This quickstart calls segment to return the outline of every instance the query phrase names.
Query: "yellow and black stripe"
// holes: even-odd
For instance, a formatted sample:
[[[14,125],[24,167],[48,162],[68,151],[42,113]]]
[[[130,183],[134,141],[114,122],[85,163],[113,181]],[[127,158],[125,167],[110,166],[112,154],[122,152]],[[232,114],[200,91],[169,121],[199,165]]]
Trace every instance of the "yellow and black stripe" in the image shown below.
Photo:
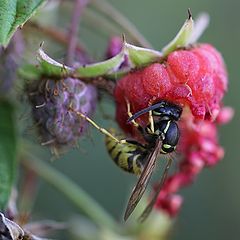
[[[113,161],[117,164],[116,165],[123,169],[123,170],[136,175],[140,175],[145,165],[145,161],[148,153],[147,149],[142,146],[141,145],[134,142],[127,142],[123,144],[117,142],[108,136],[106,136],[105,141],[108,152]],[[123,139],[122,136],[118,136],[117,135],[118,139]]]

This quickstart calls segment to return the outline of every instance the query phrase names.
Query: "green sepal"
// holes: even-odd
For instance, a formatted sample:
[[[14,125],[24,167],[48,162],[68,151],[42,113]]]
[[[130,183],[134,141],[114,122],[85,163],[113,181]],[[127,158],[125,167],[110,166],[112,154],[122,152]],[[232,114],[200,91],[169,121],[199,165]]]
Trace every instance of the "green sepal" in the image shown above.
[[[20,78],[27,80],[32,80],[36,79],[35,80],[40,78],[41,76],[41,70],[40,72],[38,66],[30,64],[27,64],[22,66],[18,69],[18,72],[17,72]]]
[[[0,101],[0,114],[1,118],[0,123],[0,211],[3,211],[6,207],[13,187],[16,173],[16,164],[17,140],[15,116],[14,117],[15,110],[14,106],[6,100],[1,98]]]
[[[129,73],[130,69],[131,68],[124,68],[122,69],[121,69],[115,72],[108,74],[107,77],[109,79],[115,80],[119,79],[123,77],[127,74]]]
[[[98,63],[82,65],[74,69],[58,62],[51,58],[44,52],[42,48],[39,48],[37,58],[39,62],[38,71],[43,75],[51,77],[58,77],[60,78],[69,76],[73,76],[77,78],[92,78],[102,76],[111,77],[121,75],[121,76],[125,73],[129,72],[132,68],[145,66],[153,62],[159,61],[162,56],[161,52],[150,49],[138,47],[127,43],[124,40],[123,43],[122,50],[118,54],[111,58],[107,60]],[[124,61],[127,56],[131,65],[130,67],[123,69],[118,69]]]
[[[134,68],[135,67],[141,67],[160,60],[162,56],[162,53],[158,51],[146,48],[143,48],[139,47],[126,43],[124,45],[126,53]]]
[[[194,22],[190,13],[189,11],[189,16],[188,18],[183,25],[178,33],[173,40],[162,49],[163,56],[167,56],[170,53],[181,47],[186,47],[190,42],[194,27]]]
[[[124,46],[120,53],[113,57],[107,60],[97,63],[84,65],[77,68],[74,72],[74,76],[81,78],[82,77],[96,77],[104,75],[106,76],[111,73],[117,71],[117,70],[123,62],[124,60],[125,51]]]
[[[189,44],[193,44],[196,43],[208,26],[209,24],[210,18],[208,14],[204,12],[202,12],[195,18],[194,22],[194,26],[189,42]]]
[[[40,47],[38,51],[37,58],[39,62],[40,63],[38,67],[41,74],[46,76],[53,77],[57,77],[61,78],[64,76],[71,75],[73,71],[73,69],[63,64],[59,63],[50,57],[45,53],[41,47]]]
[[[99,62],[100,63],[89,64],[83,65],[75,69],[67,66],[56,61],[50,57],[44,52],[42,48],[39,48],[37,58],[39,62],[38,70],[41,74],[42,75],[52,77],[58,77],[60,78],[69,76],[73,76],[77,78],[88,78],[101,76],[113,72],[121,65],[124,60],[124,49],[117,55],[105,61]]]
[[[45,1],[46,0],[1,0],[0,3],[0,45],[7,46],[8,43],[12,36],[19,26],[22,26],[36,11]]]
[[[81,78],[82,77],[96,77],[104,75],[108,77],[110,77],[120,75],[122,76],[122,74],[130,70],[130,66],[128,69],[119,69],[120,65],[124,62],[125,58],[126,55],[130,61],[131,64],[131,68],[140,67],[150,64],[150,63],[158,61],[162,56],[162,54],[158,51],[157,51],[150,49],[138,47],[127,43],[127,42],[123,41],[123,44],[121,52],[112,58],[109,59],[105,61],[93,64],[82,66],[76,69],[74,73],[74,76]]]

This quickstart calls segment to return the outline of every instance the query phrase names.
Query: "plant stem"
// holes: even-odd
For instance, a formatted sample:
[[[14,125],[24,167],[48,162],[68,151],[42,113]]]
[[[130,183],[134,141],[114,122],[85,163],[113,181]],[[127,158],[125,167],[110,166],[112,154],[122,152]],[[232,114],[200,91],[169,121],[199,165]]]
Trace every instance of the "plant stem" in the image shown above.
[[[118,231],[119,227],[113,218],[93,199],[82,189],[75,183],[69,179],[69,178],[46,163],[37,158],[28,152],[24,152],[24,156],[22,160],[24,166],[31,169],[35,172],[46,181],[54,187],[61,192],[74,204],[83,212],[96,224],[101,227],[110,229],[114,231]]]
[[[98,33],[99,34],[105,36],[114,35],[119,34],[119,30],[114,22],[110,21],[105,17],[104,17],[98,12],[96,12],[96,10],[91,8],[87,8],[84,14],[85,19],[86,19],[85,23],[88,27],[93,29],[95,34],[97,31]]]
[[[66,45],[68,45],[69,42],[67,34],[59,30],[55,27],[43,26],[41,25],[36,22],[30,21],[24,26],[25,28],[23,29],[26,29],[28,27],[32,28],[40,32],[41,32],[49,37],[53,39],[61,44]],[[76,50],[81,53],[83,54],[87,51],[86,50],[84,46],[77,43]]]
[[[88,1],[89,0],[75,0],[75,3],[73,7],[73,11],[71,23],[69,33],[69,41],[66,59],[66,63],[68,66],[72,66],[74,62],[75,51],[76,49],[77,43],[77,39],[78,31],[79,27],[80,17],[85,6],[87,5]]]
[[[92,0],[91,3],[96,9],[104,14],[116,23],[125,30],[127,34],[132,37],[135,41],[143,47],[150,48],[152,48],[151,44],[145,39],[145,38],[129,20],[120,13],[120,12],[107,2],[103,0],[99,1],[100,0]]]

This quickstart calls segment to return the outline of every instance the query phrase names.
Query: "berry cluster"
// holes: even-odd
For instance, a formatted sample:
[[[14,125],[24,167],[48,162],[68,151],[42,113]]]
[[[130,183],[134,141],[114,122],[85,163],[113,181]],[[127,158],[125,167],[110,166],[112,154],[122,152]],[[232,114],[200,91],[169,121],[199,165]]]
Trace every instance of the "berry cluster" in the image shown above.
[[[70,78],[65,78],[67,79],[54,81],[55,80],[41,80],[29,83],[26,87],[29,100],[32,106],[32,111],[33,117],[37,125],[42,143],[53,147],[58,148],[75,144],[78,139],[83,133],[87,125],[85,120],[77,116],[76,112],[69,111],[70,107],[75,110],[85,114],[89,116],[94,111],[96,102],[96,89],[91,85],[87,85],[78,79]]]
[[[128,134],[135,138],[139,138],[139,133],[133,125],[126,123],[128,118],[126,106],[126,98],[131,104],[131,110],[133,113],[161,100],[165,100],[179,105],[183,107],[183,114],[179,123],[181,131],[181,136],[177,151],[182,160],[179,165],[178,171],[167,179],[159,195],[156,203],[156,207],[164,210],[171,216],[177,215],[182,202],[182,197],[175,193],[182,187],[192,183],[199,172],[206,166],[211,166],[217,163],[224,155],[224,151],[218,143],[217,128],[216,123],[222,124],[228,122],[234,114],[230,108],[222,108],[222,99],[224,94],[227,89],[227,75],[223,59],[218,51],[212,46],[208,44],[200,44],[184,49],[180,49],[172,52],[160,63],[155,63],[141,69],[131,72],[118,81],[115,89],[116,109],[116,119],[123,130]],[[143,115],[136,120],[144,127],[148,122],[148,117]]]

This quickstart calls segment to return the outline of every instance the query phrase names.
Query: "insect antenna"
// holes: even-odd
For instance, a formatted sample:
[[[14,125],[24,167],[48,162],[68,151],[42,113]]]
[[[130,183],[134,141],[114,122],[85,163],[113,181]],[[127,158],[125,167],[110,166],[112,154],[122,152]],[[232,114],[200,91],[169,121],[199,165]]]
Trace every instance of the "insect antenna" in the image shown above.
[[[113,136],[110,132],[105,129],[101,127],[95,122],[90,118],[83,113],[75,110],[70,106],[69,107],[69,111],[72,111],[73,112],[78,116],[82,118],[88,122],[94,127],[97,129],[103,134],[109,137],[115,141],[116,142],[121,144],[125,144],[126,142],[126,140],[124,139],[120,140]]]
[[[132,115],[127,121],[128,123],[134,120],[140,116],[148,112],[158,108],[161,106],[162,106],[162,102],[155,104],[141,110]]]

